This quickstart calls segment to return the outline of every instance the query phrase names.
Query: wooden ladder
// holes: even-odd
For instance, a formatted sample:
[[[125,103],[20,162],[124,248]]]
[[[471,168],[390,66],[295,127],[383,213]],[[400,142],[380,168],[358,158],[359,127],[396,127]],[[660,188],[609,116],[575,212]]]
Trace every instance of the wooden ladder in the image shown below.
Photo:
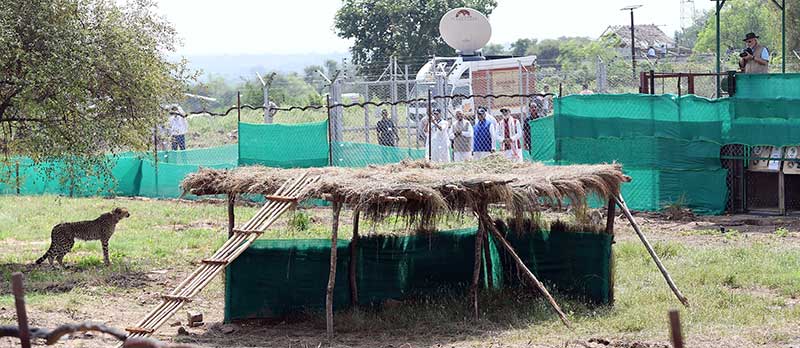
[[[260,209],[253,218],[241,227],[233,230],[233,234],[210,258],[202,259],[200,266],[171,292],[161,296],[162,303],[134,326],[126,328],[129,333],[128,337],[143,337],[150,336],[168,320],[185,304],[189,302],[218,274],[249,247],[262,233],[284,213],[295,206],[298,201],[298,195],[309,185],[319,180],[319,176],[309,177],[305,173],[296,179],[287,181],[272,195],[265,196],[267,201]]]

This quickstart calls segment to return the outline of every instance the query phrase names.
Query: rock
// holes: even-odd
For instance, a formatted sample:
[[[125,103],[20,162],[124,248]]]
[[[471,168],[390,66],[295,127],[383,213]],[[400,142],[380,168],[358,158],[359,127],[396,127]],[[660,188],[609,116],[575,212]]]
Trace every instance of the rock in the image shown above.
[[[189,335],[189,332],[187,331],[185,327],[181,326],[182,327],[179,327],[177,332],[179,336],[180,335]]]
[[[230,334],[235,332],[239,330],[240,329],[239,326],[232,324],[225,324],[220,327],[220,331],[224,334]]]
[[[182,325],[181,321],[177,320],[171,323],[170,324],[171,327],[177,327]]]
[[[202,312],[194,311],[187,311],[187,325],[190,327],[194,327],[201,326],[203,323],[203,314]]]

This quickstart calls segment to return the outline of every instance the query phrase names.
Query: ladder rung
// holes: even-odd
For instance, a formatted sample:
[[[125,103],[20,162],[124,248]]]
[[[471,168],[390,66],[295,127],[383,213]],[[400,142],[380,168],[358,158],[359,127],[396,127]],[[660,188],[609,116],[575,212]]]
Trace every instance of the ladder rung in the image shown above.
[[[234,229],[233,231],[234,233],[249,234],[263,234],[263,232],[262,231],[252,230],[244,230]]]
[[[268,200],[279,202],[291,202],[293,203],[298,201],[298,197],[292,197],[276,195],[267,195],[264,197]]]
[[[201,260],[202,263],[211,264],[220,264],[224,265],[229,263],[229,261],[228,260],[220,259],[205,259]]]
[[[156,331],[154,330],[156,329],[152,329],[137,327],[129,327],[125,329],[125,330],[133,334],[151,334]]]
[[[192,302],[192,299],[188,297],[184,296],[176,296],[172,295],[162,294],[161,297],[162,299],[167,300],[175,300],[187,302]]]

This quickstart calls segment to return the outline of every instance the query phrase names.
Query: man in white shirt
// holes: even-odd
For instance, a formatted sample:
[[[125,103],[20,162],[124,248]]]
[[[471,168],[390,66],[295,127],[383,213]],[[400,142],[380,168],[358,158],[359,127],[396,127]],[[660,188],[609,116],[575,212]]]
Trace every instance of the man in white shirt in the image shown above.
[[[470,122],[466,120],[461,110],[457,110],[455,115],[456,119],[452,126],[450,128],[451,133],[450,138],[452,142],[453,152],[453,158],[454,162],[469,161],[472,156],[472,148],[473,128]]]
[[[520,121],[510,115],[510,111],[506,108],[501,108],[501,118],[498,126],[496,135],[501,145],[500,149],[506,158],[517,163],[523,163],[523,158],[521,140],[523,133]]]
[[[170,129],[170,134],[172,139],[171,146],[172,150],[185,150],[185,135],[188,131],[188,123],[180,106],[174,106],[170,111],[169,123]]]

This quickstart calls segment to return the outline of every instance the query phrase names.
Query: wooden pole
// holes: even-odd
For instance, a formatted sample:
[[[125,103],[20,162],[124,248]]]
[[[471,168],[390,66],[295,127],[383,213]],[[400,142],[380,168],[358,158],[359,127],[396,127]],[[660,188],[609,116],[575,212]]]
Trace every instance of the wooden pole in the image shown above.
[[[675,295],[684,306],[688,307],[689,305],[688,299],[683,295],[674,283],[669,274],[661,262],[659,258],[645,236],[640,229],[620,194],[619,196],[614,198],[617,203],[630,223],[659,269],[671,289]]]
[[[236,194],[234,193],[229,193],[227,202],[228,222],[228,238],[231,238],[233,235],[233,231],[235,227],[235,217],[234,206]]]
[[[357,254],[358,250],[359,228],[360,210],[355,210],[353,214],[353,222],[352,237],[350,245],[349,275],[351,301],[351,305],[354,307],[358,306],[357,270],[357,265],[358,261]]]
[[[614,226],[616,214],[616,204],[613,198],[608,200],[608,202],[606,233],[607,234],[612,236],[612,244],[614,241],[614,232],[615,234]],[[614,304],[614,289],[615,279],[614,254],[612,249],[611,256],[609,277],[610,275],[609,284],[610,282],[609,295],[609,299],[610,303]]]
[[[31,348],[30,333],[28,325],[28,320],[25,306],[23,280],[23,274],[19,272],[12,274],[12,291],[14,296],[18,322],[19,336],[22,348]]]
[[[333,338],[333,294],[335,283],[337,260],[337,244],[338,234],[339,218],[341,207],[341,203],[337,201],[333,201],[333,216],[331,240],[330,268],[326,294],[326,329],[328,338]]]
[[[492,223],[487,211],[478,212],[480,219],[499,243],[508,253],[511,258],[516,264],[519,269],[523,270],[525,275],[536,288],[545,296],[554,312],[558,315],[566,327],[571,327],[570,323],[566,316],[560,308],[560,307],[549,293],[541,282],[536,278],[507,241]]]
[[[670,310],[668,316],[669,316],[671,337],[671,341],[673,345],[673,348],[684,348],[682,332],[680,321],[679,314],[678,310]]]
[[[481,257],[483,250],[483,241],[485,238],[485,228],[479,228],[476,234],[474,253],[475,260],[474,263],[473,277],[471,287],[471,291],[473,306],[474,314],[476,319],[480,318],[479,317],[478,298],[478,286],[480,278],[480,271],[482,264],[482,257]]]

